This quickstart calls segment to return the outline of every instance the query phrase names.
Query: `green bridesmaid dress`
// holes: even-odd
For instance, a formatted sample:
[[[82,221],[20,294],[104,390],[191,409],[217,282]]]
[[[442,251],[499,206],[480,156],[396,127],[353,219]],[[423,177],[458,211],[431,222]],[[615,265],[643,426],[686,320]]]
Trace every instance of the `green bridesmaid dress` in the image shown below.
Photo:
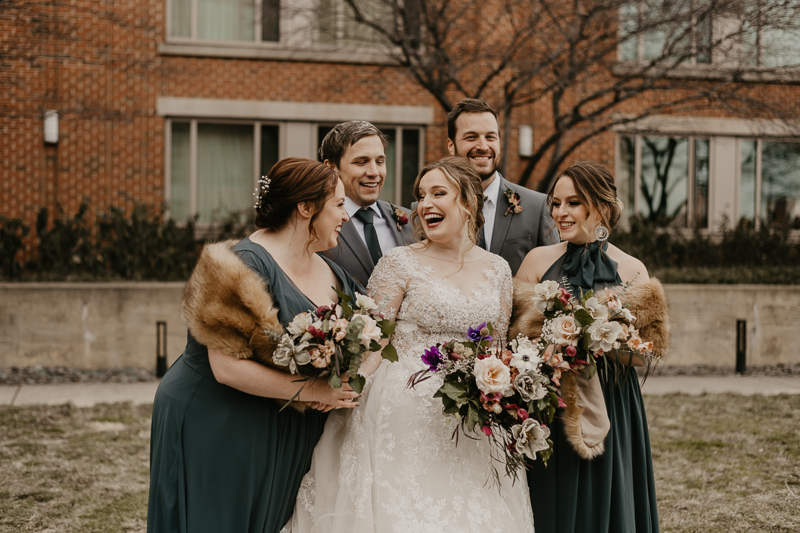
[[[322,433],[327,415],[312,409],[302,413],[290,408],[279,412],[281,406],[273,400],[248,394],[217,382],[210,367],[207,348],[194,340],[190,333],[184,353],[171,367],[159,385],[154,402],[151,439],[151,476],[148,512],[148,533],[278,533],[290,518],[302,478],[309,468],[314,448]],[[296,314],[317,308],[289,279],[266,250],[245,238],[232,249],[241,259],[264,278],[279,312],[279,320],[286,326]],[[329,262],[345,293],[365,292],[339,265]]]
[[[558,414],[551,427],[551,437],[554,442],[554,451],[545,468],[539,461],[527,473],[536,533],[655,533],[659,530],[654,479],[648,429],[638,378],[634,371],[623,380],[625,368],[609,362],[608,371],[599,363],[597,376],[600,380],[610,421],[610,429],[605,441],[605,454],[590,461],[580,457],[568,441]],[[591,288],[597,290],[622,284],[614,263],[604,252],[607,242],[602,247],[596,242],[587,246],[568,243],[567,252],[550,267],[541,280],[557,280],[577,297]]]

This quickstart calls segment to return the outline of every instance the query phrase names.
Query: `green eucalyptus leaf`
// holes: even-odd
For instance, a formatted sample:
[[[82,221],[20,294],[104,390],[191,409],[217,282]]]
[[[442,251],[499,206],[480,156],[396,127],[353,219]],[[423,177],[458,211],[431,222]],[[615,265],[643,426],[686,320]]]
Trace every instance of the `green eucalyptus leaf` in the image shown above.
[[[593,323],[595,321],[588,312],[584,309],[579,309],[574,312],[574,317],[579,326],[587,326]]]
[[[390,343],[385,346],[382,351],[381,354],[383,358],[391,362],[396,362],[398,359],[398,355],[394,346]]]
[[[387,338],[391,336],[395,329],[396,325],[396,321],[390,320],[385,319],[377,321],[377,323],[381,330],[383,338]]]
[[[328,379],[328,384],[333,388],[341,388],[342,384],[342,381],[338,373],[331,373]]]
[[[366,379],[364,376],[358,375],[358,376],[350,378],[348,383],[354,391],[360,394],[362,391],[365,384]]]

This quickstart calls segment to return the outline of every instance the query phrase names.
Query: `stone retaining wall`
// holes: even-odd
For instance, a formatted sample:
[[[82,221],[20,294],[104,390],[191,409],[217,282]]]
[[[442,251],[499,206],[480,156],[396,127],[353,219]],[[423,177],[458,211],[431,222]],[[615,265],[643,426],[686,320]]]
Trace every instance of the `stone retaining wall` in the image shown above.
[[[168,324],[167,355],[170,364],[182,353],[186,339],[186,329],[180,318],[180,302],[183,283],[120,282],[116,283],[0,283],[0,368],[37,365],[82,368],[111,368],[120,366],[154,368],[156,356],[156,321],[163,320]],[[666,289],[672,322],[672,350],[664,365],[694,365],[731,366],[735,365],[736,319],[747,319],[748,365],[770,365],[800,362],[800,345],[797,341],[797,333],[800,329],[800,286],[754,285],[667,285]]]

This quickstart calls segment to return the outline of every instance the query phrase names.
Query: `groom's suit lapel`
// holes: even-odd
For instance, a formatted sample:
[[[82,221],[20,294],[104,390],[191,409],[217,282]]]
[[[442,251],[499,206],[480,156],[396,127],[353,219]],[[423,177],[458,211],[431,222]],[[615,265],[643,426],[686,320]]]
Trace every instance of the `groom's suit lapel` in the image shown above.
[[[391,205],[387,202],[381,200],[377,202],[378,207],[382,213],[394,237],[396,246],[402,246],[406,245],[405,239],[402,232],[397,228],[397,224],[394,218]]]
[[[514,214],[510,213],[506,216],[504,216],[510,204],[505,194],[507,183],[498,172],[497,176],[500,180],[500,185],[498,195],[496,202],[495,219],[491,245],[489,251],[499,255],[504,243],[513,218]]]
[[[342,229],[340,233],[339,238],[343,246],[347,246],[350,250],[352,254],[364,268],[365,272],[371,273],[375,266],[372,260],[368,249],[355,228],[351,220],[349,220],[342,225]]]

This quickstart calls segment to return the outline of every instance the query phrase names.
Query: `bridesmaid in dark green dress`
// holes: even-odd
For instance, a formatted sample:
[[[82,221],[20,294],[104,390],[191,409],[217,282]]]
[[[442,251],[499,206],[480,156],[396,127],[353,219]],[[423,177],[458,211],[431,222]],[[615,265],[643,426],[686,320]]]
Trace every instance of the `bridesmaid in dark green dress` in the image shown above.
[[[598,362],[598,374],[611,427],[605,439],[605,453],[591,460],[582,458],[567,439],[562,422],[557,415],[551,427],[554,450],[546,468],[539,461],[528,472],[528,481],[537,533],[655,533],[659,531],[654,480],[647,423],[638,378],[631,368],[609,361],[608,368]],[[549,194],[553,218],[560,232],[562,242],[556,245],[536,248],[528,254],[517,275],[518,279],[536,283],[546,280],[557,281],[577,296],[590,289],[597,290],[632,281],[636,284],[649,283],[649,277],[643,264],[607,242],[608,228],[613,228],[620,216],[622,205],[617,199],[613,178],[605,168],[594,162],[579,162],[564,171],[554,184]],[[625,371],[631,372],[627,379],[623,379]],[[642,364],[634,358],[632,364]]]
[[[300,482],[310,465],[313,449],[320,438],[329,409],[354,407],[356,395],[348,386],[332,390],[323,379],[304,389],[299,398],[319,410],[281,409],[276,399],[289,400],[300,387],[296,377],[244,359],[235,358],[199,344],[190,333],[184,353],[171,367],[158,387],[154,405],[151,441],[151,480],[148,513],[148,532],[278,533],[291,516]],[[351,295],[364,291],[345,271],[315,253],[335,246],[341,224],[348,219],[344,206],[344,188],[334,171],[319,163],[305,159],[289,158],[279,161],[270,172],[270,182],[261,193],[256,208],[256,232],[233,247],[233,252],[264,279],[281,323],[286,326],[295,314],[337,301],[333,286]]]

